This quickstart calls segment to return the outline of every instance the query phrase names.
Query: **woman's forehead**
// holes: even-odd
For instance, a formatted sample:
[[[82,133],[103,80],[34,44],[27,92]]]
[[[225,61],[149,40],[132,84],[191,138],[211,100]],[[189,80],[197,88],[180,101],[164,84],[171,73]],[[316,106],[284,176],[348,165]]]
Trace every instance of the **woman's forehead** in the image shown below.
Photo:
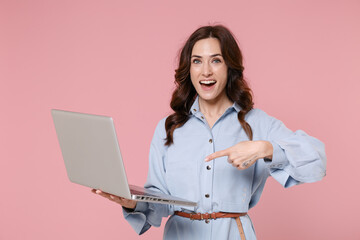
[[[196,42],[192,50],[192,55],[205,56],[209,56],[217,54],[221,54],[221,52],[220,41],[216,38],[205,38],[207,39],[202,39]]]

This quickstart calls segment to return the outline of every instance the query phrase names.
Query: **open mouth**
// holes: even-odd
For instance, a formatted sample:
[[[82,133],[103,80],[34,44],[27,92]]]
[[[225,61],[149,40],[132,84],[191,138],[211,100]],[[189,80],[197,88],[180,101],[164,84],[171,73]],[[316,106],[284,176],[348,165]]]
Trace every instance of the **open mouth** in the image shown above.
[[[216,81],[214,80],[201,80],[200,83],[202,86],[210,87],[216,84]]]

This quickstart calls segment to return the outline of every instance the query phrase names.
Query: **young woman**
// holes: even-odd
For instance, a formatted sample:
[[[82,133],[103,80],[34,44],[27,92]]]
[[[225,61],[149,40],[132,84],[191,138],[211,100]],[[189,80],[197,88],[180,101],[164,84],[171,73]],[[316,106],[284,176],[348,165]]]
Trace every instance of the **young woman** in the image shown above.
[[[162,218],[171,215],[165,226],[164,239],[257,239],[250,218],[247,214],[248,210],[256,205],[259,200],[267,178],[271,176],[286,188],[302,183],[319,181],[325,176],[326,160],[324,146],[320,141],[301,131],[292,132],[280,121],[253,107],[252,94],[244,78],[241,52],[231,32],[222,25],[201,27],[190,36],[181,52],[178,68],[175,75],[176,86],[170,105],[175,112],[159,122],[155,131],[150,150],[148,179],[144,187],[199,203],[195,209],[177,206],[139,202],[128,200],[96,190],[94,192],[124,206],[124,216],[138,234],[142,234],[152,226],[160,226]]]

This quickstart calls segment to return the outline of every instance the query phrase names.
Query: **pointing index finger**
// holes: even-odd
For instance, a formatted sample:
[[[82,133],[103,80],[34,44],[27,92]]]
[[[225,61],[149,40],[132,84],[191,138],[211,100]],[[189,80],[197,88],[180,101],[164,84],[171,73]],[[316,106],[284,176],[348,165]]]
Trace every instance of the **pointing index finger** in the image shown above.
[[[205,158],[205,162],[208,162],[216,158],[222,157],[224,156],[228,156],[229,152],[228,149],[223,150],[219,151],[218,151],[209,155]]]

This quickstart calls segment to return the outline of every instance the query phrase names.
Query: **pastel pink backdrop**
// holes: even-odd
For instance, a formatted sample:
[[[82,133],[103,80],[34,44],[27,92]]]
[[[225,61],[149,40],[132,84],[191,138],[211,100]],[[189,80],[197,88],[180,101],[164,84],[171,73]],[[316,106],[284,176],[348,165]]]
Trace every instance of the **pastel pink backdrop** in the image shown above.
[[[171,112],[168,105],[173,87],[173,77],[178,50],[190,33],[200,26],[209,23],[222,23],[229,27],[237,37],[245,57],[245,73],[255,94],[256,106],[282,120],[291,130],[302,129],[325,142],[328,159],[327,177],[321,182],[284,189],[273,180],[269,180],[260,202],[250,213],[259,239],[360,239],[358,223],[360,189],[357,183],[360,168],[358,138],[359,133],[360,27],[360,1],[333,1],[321,0],[309,1],[156,1],[0,1],[0,110],[0,177],[1,187],[0,210],[0,239],[161,239],[164,223],[161,228],[153,228],[139,238],[123,218],[121,207],[91,193],[89,189],[69,182],[67,177],[50,114],[50,108],[57,108],[113,116],[116,126],[130,182],[141,185],[146,181],[149,145],[157,121]]]

